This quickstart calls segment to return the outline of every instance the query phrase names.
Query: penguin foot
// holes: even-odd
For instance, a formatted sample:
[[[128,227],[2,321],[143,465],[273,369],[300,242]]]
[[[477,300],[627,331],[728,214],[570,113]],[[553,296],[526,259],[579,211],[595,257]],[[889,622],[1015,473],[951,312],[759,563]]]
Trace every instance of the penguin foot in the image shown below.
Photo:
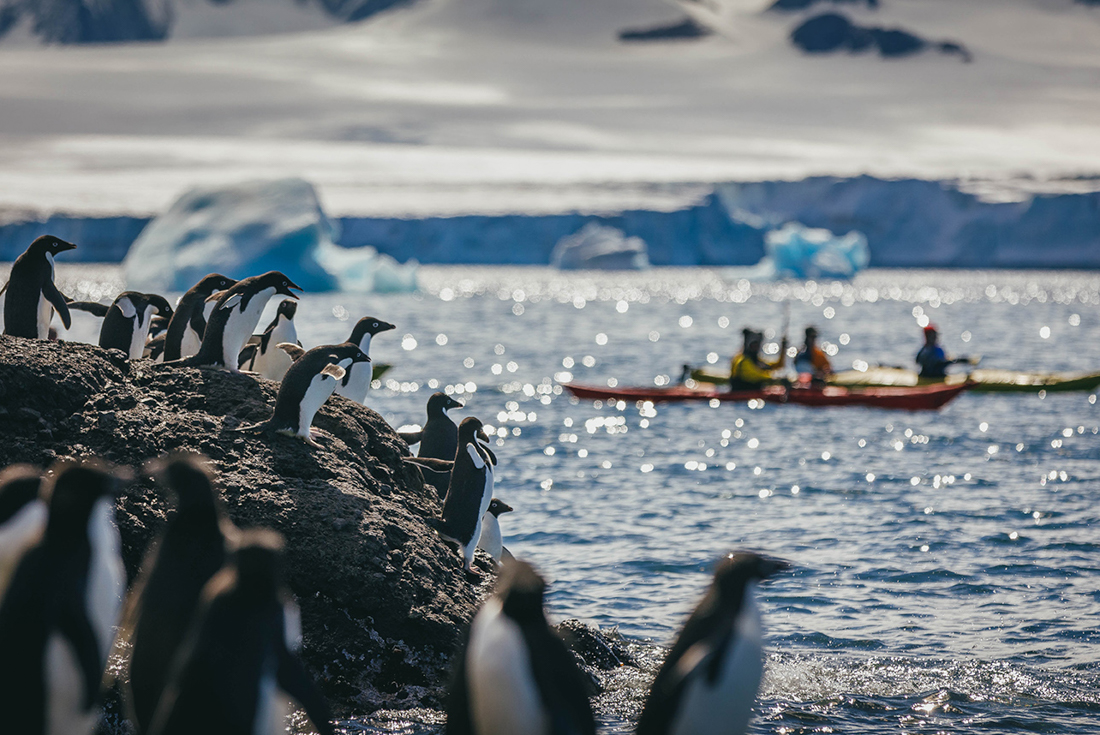
[[[464,568],[464,572],[466,579],[472,583],[476,584],[481,582],[483,578],[482,574],[472,568]]]

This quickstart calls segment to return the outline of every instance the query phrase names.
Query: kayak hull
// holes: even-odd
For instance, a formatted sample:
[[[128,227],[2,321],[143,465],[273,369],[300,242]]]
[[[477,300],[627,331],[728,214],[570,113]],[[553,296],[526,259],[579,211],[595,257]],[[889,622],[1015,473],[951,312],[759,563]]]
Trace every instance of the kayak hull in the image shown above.
[[[829,380],[829,385],[853,388],[882,387],[910,387],[944,385],[961,385],[969,380],[971,384],[969,390],[981,392],[1036,392],[1043,390],[1050,392],[1077,391],[1091,391],[1100,387],[1100,372],[1084,374],[1052,373],[1035,373],[990,369],[977,369],[968,374],[951,375],[944,379],[920,379],[915,371],[900,368],[872,367],[864,371],[847,370],[836,373]],[[728,373],[705,369],[693,369],[691,376],[697,383],[722,385],[728,382]]]
[[[770,403],[788,403],[813,407],[848,406],[852,405],[904,410],[935,410],[941,408],[968,388],[969,384],[925,386],[906,388],[890,387],[853,389],[831,386],[820,389],[774,385],[751,391],[723,391],[712,385],[682,385],[663,388],[633,387],[601,387],[568,383],[563,386],[578,398],[596,400],[648,401],[656,403],[700,401],[741,402],[760,400]]]

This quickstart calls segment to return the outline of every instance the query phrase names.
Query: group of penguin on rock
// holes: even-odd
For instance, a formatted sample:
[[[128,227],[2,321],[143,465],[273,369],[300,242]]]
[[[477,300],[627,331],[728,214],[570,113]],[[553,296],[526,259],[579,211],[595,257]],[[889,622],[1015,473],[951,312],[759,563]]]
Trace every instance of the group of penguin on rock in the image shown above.
[[[11,466],[0,474],[0,688],[0,724],[25,735],[90,735],[97,724],[100,689],[120,673],[106,670],[111,651],[126,653],[121,685],[127,715],[139,735],[221,734],[252,735],[282,733],[291,700],[301,707],[322,735],[334,733],[327,704],[295,653],[301,642],[299,613],[281,577],[283,541],[273,530],[238,531],[222,512],[212,478],[199,455],[176,455],[151,462],[144,470],[175,494],[176,507],[127,598],[114,507],[132,473],[98,460],[61,460],[46,473],[27,466]],[[572,655],[548,624],[543,607],[544,581],[528,563],[514,559],[503,546],[498,516],[513,509],[493,495],[496,457],[478,419],[468,416],[456,427],[446,412],[463,404],[439,392],[429,398],[424,429],[401,434],[409,445],[419,444],[418,457],[407,457],[444,501],[441,517],[425,519],[444,541],[456,547],[468,575],[479,546],[503,564],[494,592],[475,616],[456,660],[448,698],[446,732],[452,735],[589,735],[597,731],[584,679]],[[4,292],[4,334],[35,339],[49,339],[53,311],[70,328],[70,308],[102,315],[101,346],[180,365],[252,371],[281,382],[272,418],[242,431],[274,430],[316,444],[310,429],[314,415],[334,391],[363,403],[372,380],[369,351],[372,336],[395,326],[369,316],[358,321],[348,342],[303,350],[294,329],[295,301],[284,301],[264,333],[252,335],[270,298],[302,290],[277,270],[237,281],[212,273],[187,292],[173,309],[162,296],[123,291],[109,307],[67,299],[53,283],[54,257],[75,245],[44,235],[16,260]],[[745,733],[763,670],[761,619],[754,598],[755,584],[788,567],[784,561],[740,551],[720,559],[711,586],[684,626],[653,682],[638,723],[638,735],[712,735]]]

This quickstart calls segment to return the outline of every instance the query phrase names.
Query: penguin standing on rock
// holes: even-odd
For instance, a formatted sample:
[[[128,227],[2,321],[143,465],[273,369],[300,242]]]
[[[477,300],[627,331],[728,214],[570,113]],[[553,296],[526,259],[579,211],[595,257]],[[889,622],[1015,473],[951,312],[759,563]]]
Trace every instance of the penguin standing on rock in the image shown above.
[[[242,351],[239,358],[239,368],[251,371],[271,380],[280,381],[294,361],[284,350],[277,347],[281,343],[300,344],[293,319],[296,313],[297,301],[285,300],[280,303],[275,317],[262,334],[253,336]]]
[[[365,404],[373,377],[373,369],[370,363],[352,366],[340,383],[337,389],[338,393],[358,403]],[[372,317],[364,317],[357,322],[348,341],[359,346],[363,353],[369,355],[371,341],[373,336],[381,332],[395,329],[394,325]]]
[[[471,624],[465,649],[458,657],[447,705],[446,735],[594,735],[596,729],[583,678],[570,652],[548,626],[543,608],[544,582],[529,564],[513,560],[504,566],[495,594],[482,607]]]
[[[321,735],[334,735],[327,703],[295,653],[300,646],[299,612],[282,580],[283,537],[273,531],[244,531],[229,563],[207,583],[191,630],[177,659],[173,675],[161,699],[149,731],[151,735],[192,735],[217,732],[221,735],[272,735],[285,732],[289,698],[297,700]]]
[[[169,678],[171,664],[190,626],[204,586],[225,563],[228,540],[236,537],[236,529],[220,510],[211,479],[199,455],[178,454],[149,464],[147,471],[170,489],[177,499],[176,512],[171,516],[155,548],[146,557],[125,625],[130,634],[131,650],[129,675],[124,683],[124,695],[130,707],[131,719],[140,735],[148,732],[158,702]]]
[[[47,504],[40,496],[41,474],[36,468],[27,465],[18,464],[7,467],[0,474],[0,601],[20,560],[25,552],[39,541],[47,520]]]
[[[70,309],[78,309],[88,311],[104,318],[99,337],[99,346],[108,349],[118,349],[126,353],[131,360],[143,357],[154,311],[161,317],[171,318],[172,310],[166,299],[156,294],[146,294],[127,290],[119,295],[105,312],[101,311],[103,305],[89,302],[73,302],[69,304]]]
[[[487,552],[498,565],[503,560],[515,558],[503,545],[503,540],[499,520],[499,516],[504,513],[513,512],[513,508],[503,501],[497,498],[493,498],[490,503],[486,512],[483,517],[482,528],[477,547]]]
[[[404,458],[406,462],[444,472],[450,466],[450,479],[441,518],[429,518],[428,522],[444,540],[454,543],[463,557],[464,567],[469,574],[476,575],[472,566],[481,531],[483,519],[491,500],[494,484],[493,470],[497,462],[495,454],[478,437],[483,425],[477,418],[467,417],[458,427],[458,448],[453,462],[422,458]]]
[[[126,580],[120,552],[121,542],[113,519],[116,494],[123,474],[100,462],[60,463],[53,468],[52,482],[47,481],[49,516],[42,540],[24,554],[0,606],[0,707],[5,731],[25,735],[90,735],[98,718],[95,705],[121,607]]]
[[[281,382],[272,417],[263,423],[239,429],[248,432],[271,430],[282,434],[299,437],[312,446],[319,447],[311,427],[315,414],[332,394],[348,369],[358,363],[369,364],[370,358],[351,342],[338,345],[324,345],[305,351],[296,345],[283,343],[277,346],[292,356],[295,360]]]
[[[216,273],[211,273],[203,278],[180,298],[166,331],[163,352],[163,360],[167,362],[191,356],[198,352],[205,332],[207,317],[205,310],[206,299],[216,292],[224,291],[235,285],[237,281]],[[216,302],[210,305],[211,310]]]
[[[48,235],[37,238],[22,255],[17,258],[11,269],[8,283],[4,288],[4,334],[34,339],[48,339],[52,317],[52,310],[56,310],[66,329],[71,328],[71,319],[65,297],[58,290],[54,282],[54,259],[58,253],[74,249],[76,245]]]
[[[194,356],[180,360],[178,364],[189,366],[216,366],[225,368],[233,372],[239,372],[239,355],[246,342],[252,335],[267,303],[277,293],[297,300],[298,296],[291,290],[302,290],[286,276],[278,271],[272,271],[260,276],[245,278],[221,294],[217,301],[208,321],[200,349]]]
[[[419,443],[417,456],[422,458],[450,460],[455,457],[458,445],[458,428],[446,412],[452,408],[462,408],[463,404],[442,392],[436,392],[427,401],[427,419],[423,428],[416,432],[400,432],[399,436],[410,446]],[[425,481],[435,487],[440,499],[445,496],[449,480],[449,473],[436,472],[424,466]]]
[[[638,735],[722,734],[741,735],[746,732],[752,708],[763,673],[762,630],[760,615],[753,593],[756,583],[790,566],[785,562],[748,552],[729,554],[719,564],[713,583],[683,628],[654,680],[636,730]]]

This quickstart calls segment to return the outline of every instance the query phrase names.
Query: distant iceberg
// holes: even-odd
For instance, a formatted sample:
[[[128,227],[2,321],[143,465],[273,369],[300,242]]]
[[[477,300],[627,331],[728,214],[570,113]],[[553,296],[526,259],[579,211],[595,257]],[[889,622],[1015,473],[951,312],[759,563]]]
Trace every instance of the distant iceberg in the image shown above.
[[[417,287],[415,260],[403,265],[370,247],[344,248],[334,244],[337,228],[323,211],[313,186],[300,178],[246,183],[222,188],[196,188],[185,193],[169,210],[148,224],[129,251],[123,265],[127,288],[152,292],[176,292],[185,290],[210,272],[219,272],[237,279],[273,270],[281,270],[307,291],[414,291]]]
[[[640,237],[628,237],[619,229],[596,222],[589,222],[577,232],[558,241],[551,254],[551,265],[564,270],[589,269],[618,270],[638,270],[648,268],[649,264],[646,244]]]
[[[767,255],[760,265],[771,265],[777,278],[849,279],[869,265],[870,253],[866,237],[855,230],[840,237],[823,228],[810,228],[791,222],[776,230],[772,230],[765,235],[765,246]]]

